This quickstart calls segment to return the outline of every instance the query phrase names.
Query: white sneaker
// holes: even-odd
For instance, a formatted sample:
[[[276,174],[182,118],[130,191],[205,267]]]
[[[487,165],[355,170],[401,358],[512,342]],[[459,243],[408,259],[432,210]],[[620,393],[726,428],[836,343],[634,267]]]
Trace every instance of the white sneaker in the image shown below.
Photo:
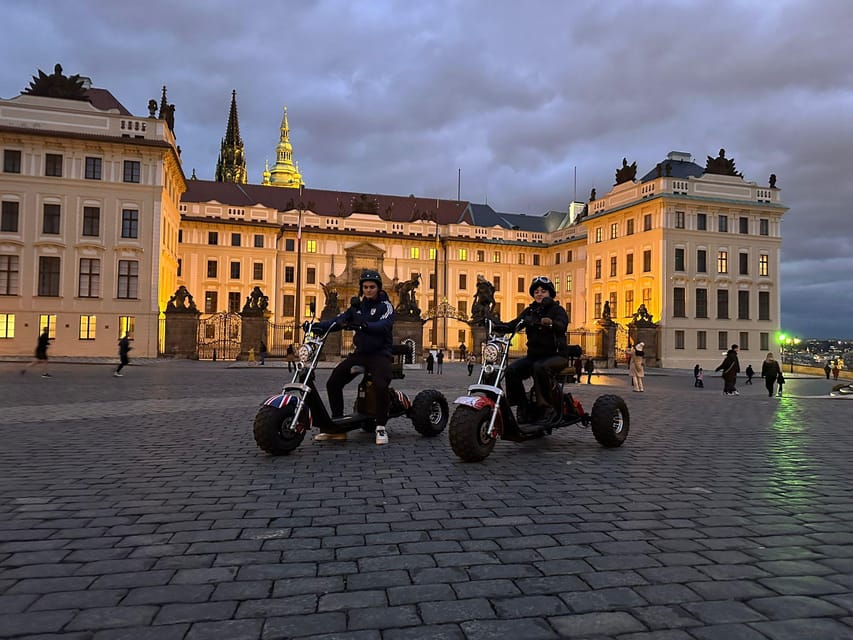
[[[123,377],[123,374],[122,374],[118,372],[114,372],[114,377]]]
[[[388,444],[389,440],[387,432],[384,426],[377,426],[375,432],[375,441],[377,445],[383,445]]]

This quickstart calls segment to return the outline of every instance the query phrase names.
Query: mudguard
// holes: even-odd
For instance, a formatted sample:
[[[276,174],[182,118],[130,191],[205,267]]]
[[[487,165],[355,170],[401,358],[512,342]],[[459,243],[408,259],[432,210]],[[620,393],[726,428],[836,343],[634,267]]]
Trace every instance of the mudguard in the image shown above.
[[[494,400],[486,396],[462,396],[455,399],[453,404],[460,404],[468,406],[478,410],[487,407],[492,409],[495,405]]]
[[[266,406],[269,406],[280,409],[290,406],[295,410],[300,398],[296,395],[285,393],[280,393],[266,399],[262,404]],[[307,423],[307,428],[309,429],[313,427],[313,417],[308,407],[304,405],[301,416],[301,419],[307,411],[308,418]]]

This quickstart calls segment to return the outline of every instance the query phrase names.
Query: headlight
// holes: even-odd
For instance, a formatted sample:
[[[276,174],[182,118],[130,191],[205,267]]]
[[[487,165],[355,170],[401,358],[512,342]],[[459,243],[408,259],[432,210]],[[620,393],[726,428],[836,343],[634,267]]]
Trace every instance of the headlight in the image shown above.
[[[301,362],[307,362],[311,359],[313,352],[312,346],[309,344],[303,344],[297,349],[297,354]]]
[[[500,356],[500,347],[493,343],[489,343],[485,345],[483,352],[483,363],[496,363]]]

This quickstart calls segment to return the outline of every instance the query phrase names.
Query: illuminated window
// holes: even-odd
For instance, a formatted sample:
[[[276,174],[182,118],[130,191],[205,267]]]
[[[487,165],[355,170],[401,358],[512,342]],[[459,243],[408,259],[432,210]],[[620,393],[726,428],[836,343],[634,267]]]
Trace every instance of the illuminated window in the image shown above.
[[[80,315],[79,338],[81,340],[94,340],[96,336],[96,315]]]
[[[493,253],[493,262],[496,263],[500,263],[501,261],[501,254],[498,250]]]
[[[119,330],[118,334],[120,339],[126,335],[131,339],[133,339],[135,332],[135,316],[119,316]]]
[[[467,261],[467,249],[461,248],[458,251],[458,260],[461,261]]]
[[[436,249],[433,247],[431,247],[428,252],[429,260],[435,260],[437,253]]]
[[[728,251],[719,251],[717,259],[717,267],[718,273],[728,273]]]
[[[625,293],[625,317],[631,316],[632,312],[634,308],[634,290],[627,290]]]
[[[602,228],[600,227],[596,227],[595,230],[595,242],[597,243],[601,243],[602,241]]]
[[[304,317],[312,317],[313,315],[311,310],[312,306],[316,307],[316,296],[310,295],[311,296],[306,296],[304,312]]]
[[[566,292],[570,292],[572,291],[573,279],[571,274],[567,274],[566,277],[566,283],[565,290]]]
[[[0,313],[0,339],[10,339],[15,337],[15,314]]]
[[[418,247],[411,247],[410,250],[410,258],[415,259],[419,259],[420,257],[420,248]]]
[[[612,223],[610,226],[610,239],[616,239],[618,236],[618,223]]]
[[[769,257],[766,253],[759,256],[759,276],[769,276]]]
[[[316,253],[317,251],[317,241],[315,240],[307,240],[306,243],[306,252],[309,253]]]
[[[520,253],[519,255],[518,253],[518,264],[521,265],[525,265],[525,255],[524,253]]]
[[[48,337],[55,340],[56,334],[55,335],[56,328],[57,316],[54,314],[39,314],[39,321],[38,325],[40,334],[46,327],[48,330]]]

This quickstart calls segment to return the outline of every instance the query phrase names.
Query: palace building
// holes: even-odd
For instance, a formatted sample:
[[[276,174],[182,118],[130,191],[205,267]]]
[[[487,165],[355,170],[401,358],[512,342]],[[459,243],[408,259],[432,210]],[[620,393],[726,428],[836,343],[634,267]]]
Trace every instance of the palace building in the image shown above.
[[[83,99],[60,99],[28,94],[0,102],[0,145],[4,154],[0,240],[0,354],[30,354],[41,325],[57,335],[51,354],[113,355],[120,332],[130,329],[138,356],[162,353],[162,311],[178,286],[185,285],[203,316],[240,312],[247,295],[257,286],[269,299],[270,346],[300,340],[299,327],[313,305],[320,311],[333,295],[342,309],[357,288],[353,275],[364,267],[379,268],[392,301],[397,301],[395,287],[407,283],[419,308],[425,346],[474,348],[469,316],[479,277],[494,284],[495,312],[507,320],[529,304],[528,285],[537,274],[551,276],[571,321],[570,329],[580,334],[615,324],[622,345],[641,304],[657,327],[658,341],[654,364],[666,367],[716,366],[728,345],[738,343],[744,352],[768,350],[780,325],[779,264],[783,207],[773,175],[767,187],[743,179],[723,150],[700,166],[688,153],[672,152],[638,180],[636,165],[624,161],[610,192],[540,215],[499,212],[488,205],[454,200],[305,188],[293,152],[286,109],[282,118],[274,168],[265,168],[260,184],[249,184],[234,92],[214,180],[184,179],[165,96],[145,117],[132,117],[109,93],[83,85]]]

